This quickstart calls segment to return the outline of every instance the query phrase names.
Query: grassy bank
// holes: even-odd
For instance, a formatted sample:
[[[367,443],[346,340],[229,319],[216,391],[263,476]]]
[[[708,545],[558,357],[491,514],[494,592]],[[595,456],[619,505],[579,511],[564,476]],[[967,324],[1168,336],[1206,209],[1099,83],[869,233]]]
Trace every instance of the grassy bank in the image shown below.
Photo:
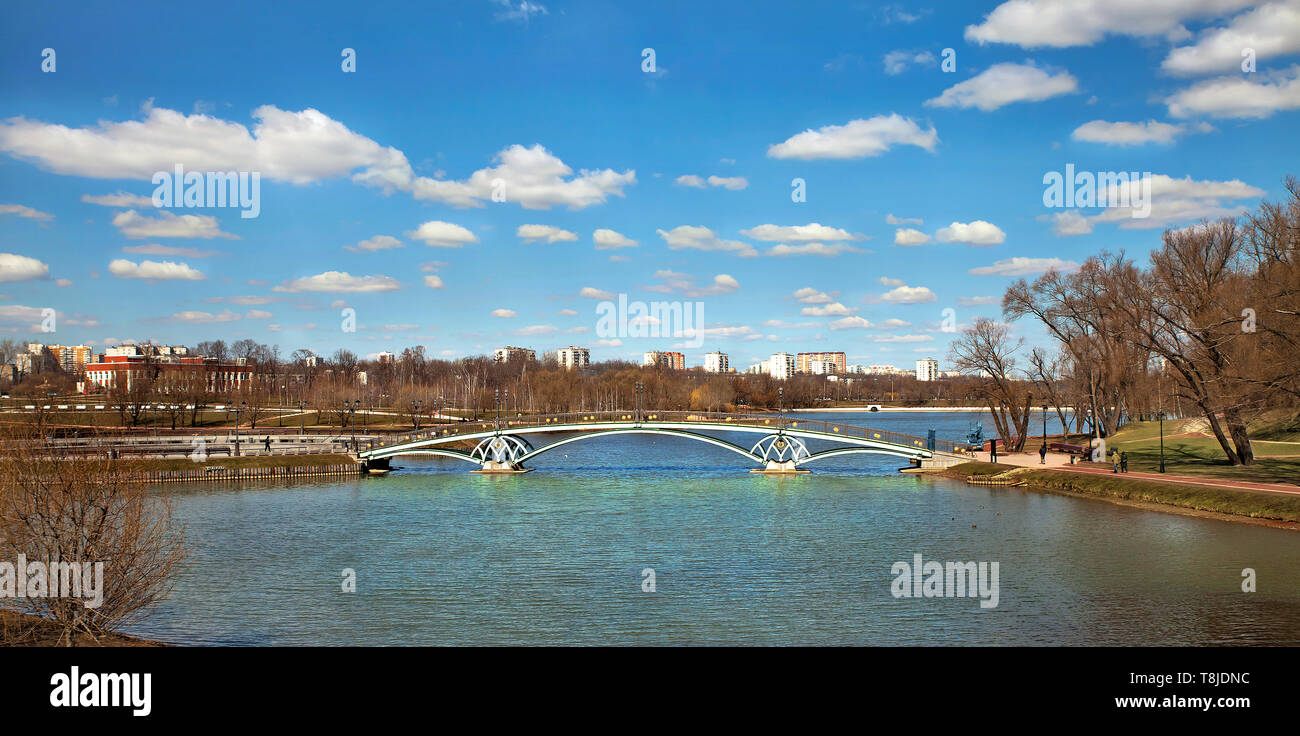
[[[1119,477],[1013,467],[981,462],[971,462],[944,469],[943,475],[963,479],[971,476],[990,477],[1006,475],[1023,481],[1033,487],[1080,494],[1119,501],[1141,502],[1250,518],[1300,522],[1300,497],[1217,489]]]
[[[0,608],[0,647],[32,647],[63,646],[68,644],[60,641],[60,630],[49,621],[38,616]],[[79,632],[72,637],[71,646],[84,647],[158,647],[167,645],[158,642],[117,634],[106,634],[95,639],[84,633]]]
[[[1235,466],[1228,463],[1218,442],[1201,428],[1195,420],[1177,420],[1164,422],[1164,451],[1167,472],[1214,479],[1254,482],[1276,482],[1295,483],[1300,477],[1300,441],[1295,441],[1293,431],[1297,420],[1294,415],[1275,413],[1251,425],[1252,445],[1256,458],[1255,464],[1249,467]],[[1129,454],[1131,470],[1138,472],[1156,472],[1160,464],[1160,427],[1158,422],[1135,422],[1124,426],[1107,440],[1107,448],[1117,448]]]

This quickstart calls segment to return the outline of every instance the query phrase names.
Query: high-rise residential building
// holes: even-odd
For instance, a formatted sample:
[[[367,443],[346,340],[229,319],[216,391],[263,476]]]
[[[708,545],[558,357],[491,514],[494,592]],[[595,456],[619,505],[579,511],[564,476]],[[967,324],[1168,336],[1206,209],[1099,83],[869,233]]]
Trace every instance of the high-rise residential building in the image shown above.
[[[916,377],[918,381],[934,381],[939,379],[938,360],[931,358],[925,358],[916,361]]]
[[[837,374],[844,373],[847,365],[845,352],[813,352],[811,353],[798,353],[797,358],[796,369],[799,373],[816,374],[828,373]],[[828,371],[824,370],[824,365],[814,365],[824,363],[828,361],[834,362],[834,368]]]
[[[53,357],[53,361],[66,373],[79,375],[83,372],[87,363],[92,362],[92,350],[90,346],[82,345],[72,346],[52,345],[47,348]]]
[[[780,380],[785,380],[793,377],[796,372],[796,356],[786,353],[777,353],[771,355],[769,359],[769,375],[773,378]]]
[[[569,346],[556,351],[558,364],[567,369],[584,368],[590,365],[590,354],[589,349],[581,347]]]
[[[730,372],[729,358],[727,354],[717,351],[705,354],[704,359],[704,370],[709,373],[726,373]]]
[[[685,366],[685,358],[684,354],[677,352],[653,351],[646,351],[643,356],[643,366],[656,366],[678,370],[684,370]]]
[[[506,363],[518,360],[532,361],[536,360],[536,352],[531,349],[513,346],[505,346],[494,351],[494,358],[496,362]]]
[[[376,362],[382,364],[395,362],[396,357],[393,353],[384,351],[386,352],[380,352],[375,355]]]

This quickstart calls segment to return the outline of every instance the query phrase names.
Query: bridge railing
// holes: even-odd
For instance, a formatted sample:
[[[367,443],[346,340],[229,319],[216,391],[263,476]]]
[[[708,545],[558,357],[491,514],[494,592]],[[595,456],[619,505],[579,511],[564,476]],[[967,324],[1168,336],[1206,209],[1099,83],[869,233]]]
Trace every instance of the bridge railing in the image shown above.
[[[873,440],[922,449],[929,449],[928,438],[887,430],[773,414],[741,414],[718,412],[669,410],[665,411],[643,411],[638,415],[631,411],[595,411],[540,415],[525,415],[501,418],[499,423],[494,419],[469,421],[435,425],[416,431],[364,443],[363,449],[374,450],[421,440],[472,434],[501,429],[516,429],[557,425],[644,422],[697,423],[715,425],[734,425],[769,428],[775,431],[782,428],[796,429],[852,438]],[[933,450],[952,453],[966,446],[961,443],[936,438]]]

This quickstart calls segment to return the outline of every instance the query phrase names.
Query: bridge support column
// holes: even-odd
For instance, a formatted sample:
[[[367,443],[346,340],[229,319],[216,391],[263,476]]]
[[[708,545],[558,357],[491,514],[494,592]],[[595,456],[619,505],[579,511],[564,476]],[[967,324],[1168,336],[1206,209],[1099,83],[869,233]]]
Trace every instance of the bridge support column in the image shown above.
[[[515,463],[508,461],[487,460],[483,462],[481,469],[468,471],[471,473],[480,474],[510,474],[531,472],[532,468],[525,468]]]
[[[785,475],[783,474],[803,474],[811,472],[805,469],[801,469],[797,467],[794,460],[787,460],[781,461],[768,459],[764,468],[754,469],[749,472],[753,473]]]

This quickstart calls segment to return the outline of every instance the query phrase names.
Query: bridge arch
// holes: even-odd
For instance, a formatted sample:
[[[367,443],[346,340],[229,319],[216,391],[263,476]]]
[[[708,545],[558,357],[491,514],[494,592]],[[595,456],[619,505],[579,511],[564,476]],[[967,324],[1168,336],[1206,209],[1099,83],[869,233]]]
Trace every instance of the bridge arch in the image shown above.
[[[543,447],[535,449],[518,459],[520,463],[561,446],[576,442],[598,437],[617,434],[645,434],[682,437],[715,445],[738,453],[755,462],[762,462],[760,457],[738,446],[720,439],[697,433],[668,429],[646,428],[613,429],[587,432],[559,440]]]

